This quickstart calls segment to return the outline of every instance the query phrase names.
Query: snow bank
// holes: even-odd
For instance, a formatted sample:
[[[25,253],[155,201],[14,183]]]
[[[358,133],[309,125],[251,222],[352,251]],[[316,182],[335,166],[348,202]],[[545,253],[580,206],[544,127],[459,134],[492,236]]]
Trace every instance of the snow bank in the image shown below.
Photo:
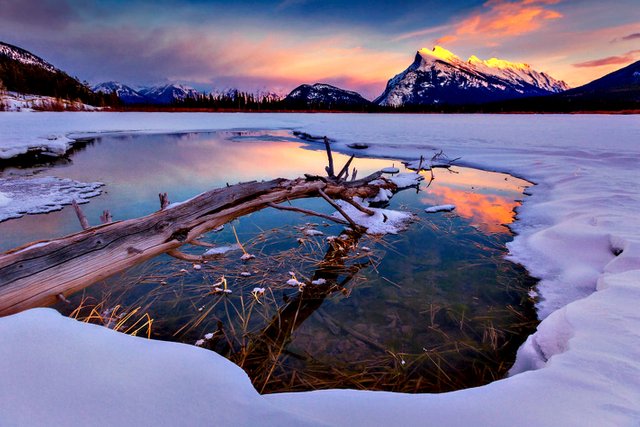
[[[98,182],[84,183],[72,180],[53,177],[32,177],[28,178],[18,178],[0,179],[0,222],[12,218],[17,218],[26,214],[44,213],[62,209],[64,205],[70,205],[74,199],[79,203],[87,203],[90,198],[101,194],[100,187],[104,185]]]
[[[0,95],[0,105],[4,111],[15,112],[31,112],[39,110],[51,110],[53,107],[73,111],[97,111],[101,108],[79,102],[57,99],[53,97],[41,95],[23,94],[10,91]]]
[[[0,208],[7,206],[10,203],[12,199],[5,193],[0,192]]]
[[[2,319],[0,323],[0,374],[2,378],[0,406],[0,424],[7,426],[76,426],[151,425],[155,426],[256,425],[313,425],[309,421],[269,402],[258,394],[243,371],[216,353],[187,345],[130,337],[99,326],[85,324],[63,317],[49,309],[37,309]]]
[[[95,411],[94,421],[108,420],[109,424],[171,423],[174,412],[184,416],[179,423],[188,424],[198,414],[207,413],[224,398],[224,405],[217,415],[238,414],[238,420],[224,419],[228,424],[267,424],[277,416],[281,425],[301,423],[300,417],[293,422],[291,411],[311,423],[320,421],[332,425],[436,425],[637,426],[640,413],[640,314],[636,307],[640,297],[640,159],[640,121],[637,116],[576,115],[430,115],[282,114],[136,114],[112,113],[26,114],[0,113],[0,147],[33,144],[43,135],[77,132],[140,130],[144,131],[292,127],[313,134],[326,134],[335,139],[333,149],[348,151],[347,144],[364,140],[370,143],[367,155],[409,159],[430,158],[441,149],[452,158],[462,156],[458,164],[509,172],[537,183],[518,211],[518,220],[513,226],[518,235],[509,245],[510,256],[540,279],[538,309],[543,322],[520,350],[511,377],[482,387],[437,395],[415,395],[339,390],[258,397],[239,386],[241,370],[213,354],[205,356],[201,349],[181,347],[178,357],[175,344],[134,339],[53,316],[48,310],[37,310],[0,320],[1,415],[11,424],[86,424],[88,411]],[[232,385],[217,382],[220,375],[228,375]],[[219,419],[211,416],[202,422],[213,424]],[[90,367],[83,364],[85,357],[93,362]],[[176,381],[186,371],[191,374]]]

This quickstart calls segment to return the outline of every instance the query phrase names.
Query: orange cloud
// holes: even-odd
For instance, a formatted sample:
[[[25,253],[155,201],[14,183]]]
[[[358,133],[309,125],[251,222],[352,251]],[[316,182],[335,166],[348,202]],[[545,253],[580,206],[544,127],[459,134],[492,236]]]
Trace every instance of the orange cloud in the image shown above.
[[[435,43],[437,45],[442,45],[456,41],[458,37],[457,36],[447,35],[448,36],[444,36],[436,40]]]
[[[465,19],[456,25],[453,34],[447,35],[438,40],[443,41],[452,41],[464,36],[481,36],[485,39],[489,39],[488,43],[496,44],[496,42],[489,40],[504,37],[516,36],[535,31],[543,27],[546,21],[560,19],[563,15],[557,11],[548,8],[548,6],[557,3],[557,0],[521,0],[517,1],[497,0],[489,0],[483,5],[485,9]]]

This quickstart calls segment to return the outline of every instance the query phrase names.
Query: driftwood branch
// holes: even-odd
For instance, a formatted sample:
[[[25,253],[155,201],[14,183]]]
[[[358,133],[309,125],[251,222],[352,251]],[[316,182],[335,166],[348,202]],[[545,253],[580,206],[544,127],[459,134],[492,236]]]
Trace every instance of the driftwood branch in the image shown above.
[[[191,245],[204,247],[211,248],[215,247],[215,245],[210,243],[209,243],[194,239],[189,242]]]
[[[200,255],[195,255],[187,254],[176,249],[168,251],[167,250],[167,254],[177,259],[184,261],[198,263],[204,261],[204,257]]]
[[[335,176],[334,169],[334,163],[329,140],[325,135],[324,140],[324,142],[327,154],[328,160],[328,166],[325,168],[327,172],[329,177],[333,177]]]
[[[349,167],[355,156],[353,154],[345,164],[337,176],[337,179],[340,180],[345,173],[348,175],[348,171]]]
[[[166,192],[164,193],[159,193],[160,207],[161,210],[164,210],[170,203],[168,198],[168,194]]]
[[[104,210],[102,215],[100,216],[100,220],[102,224],[106,224],[112,222],[113,220],[112,216],[109,210]]]
[[[350,198],[349,199],[348,197],[340,199],[350,204],[356,208],[358,210],[370,216],[374,216],[375,212],[368,208],[363,206],[354,200]]]
[[[350,225],[346,220],[342,220],[338,218],[313,211],[302,208],[295,207],[289,206],[278,205],[274,203],[269,203],[268,206],[276,209],[301,213],[306,215],[315,216],[336,222],[345,225]]]
[[[90,225],[84,213],[79,205],[76,201],[77,200],[72,200],[72,205],[74,209],[80,223],[83,230],[90,228]]]
[[[322,189],[318,189],[318,194],[324,199],[342,215],[349,223],[354,230],[358,230],[362,228],[356,223],[353,220],[340,206],[325,193]]]

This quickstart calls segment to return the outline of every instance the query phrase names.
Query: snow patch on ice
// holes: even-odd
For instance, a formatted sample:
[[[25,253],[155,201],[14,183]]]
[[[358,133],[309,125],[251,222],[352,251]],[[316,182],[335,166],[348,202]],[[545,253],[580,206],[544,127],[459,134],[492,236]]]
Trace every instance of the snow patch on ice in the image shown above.
[[[427,213],[448,212],[452,211],[457,207],[454,205],[450,204],[447,204],[443,205],[438,205],[425,208],[425,212]]]
[[[392,182],[397,186],[399,190],[402,189],[417,186],[424,178],[423,176],[417,173],[400,173],[400,174],[387,178],[385,178]]]
[[[386,167],[381,169],[381,172],[389,174],[394,174],[399,173],[399,169],[397,167],[391,166],[393,167]]]
[[[338,199],[337,203],[355,223],[367,229],[367,233],[372,235],[395,234],[406,229],[411,221],[415,217],[410,213],[394,210],[374,208],[369,208],[375,213],[371,216],[357,209],[350,204]],[[344,219],[338,211],[332,214],[334,217]]]
[[[66,205],[70,205],[74,199],[79,203],[87,203],[89,199],[101,194],[100,187],[104,185],[98,182],[84,183],[68,179],[53,177],[35,177],[23,178],[14,178],[0,179],[0,222],[8,219],[21,217],[26,214],[34,214],[45,213],[60,210]]]
[[[223,255],[229,252],[239,250],[241,249],[240,245],[236,243],[236,244],[227,245],[223,246],[220,246],[209,249],[203,253],[203,257],[204,256]]]

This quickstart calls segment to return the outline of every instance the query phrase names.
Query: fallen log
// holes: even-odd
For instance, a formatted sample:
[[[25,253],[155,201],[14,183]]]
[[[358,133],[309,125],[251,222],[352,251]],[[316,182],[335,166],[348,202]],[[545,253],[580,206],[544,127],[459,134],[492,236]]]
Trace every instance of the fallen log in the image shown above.
[[[94,283],[163,253],[175,251],[183,245],[197,240],[199,236],[239,217],[285,201],[308,197],[338,198],[373,197],[381,187],[390,188],[395,187],[391,182],[376,180],[381,174],[375,174],[357,181],[329,179],[318,179],[312,176],[293,180],[277,179],[271,181],[243,183],[209,191],[185,202],[164,207],[159,211],[144,217],[99,225],[65,237],[23,246],[0,255],[0,316],[14,313],[33,307],[52,304],[61,297],[65,297]]]

